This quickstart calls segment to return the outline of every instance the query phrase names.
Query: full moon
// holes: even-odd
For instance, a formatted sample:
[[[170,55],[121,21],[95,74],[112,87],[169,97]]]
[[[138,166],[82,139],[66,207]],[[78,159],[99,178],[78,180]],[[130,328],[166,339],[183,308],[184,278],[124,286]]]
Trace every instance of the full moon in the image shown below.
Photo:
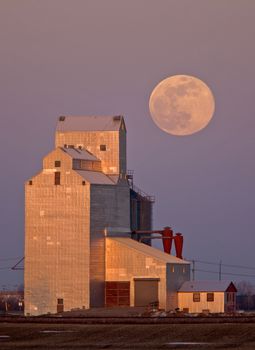
[[[206,127],[210,121],[213,115],[215,107],[214,97],[209,87],[202,81],[196,77],[185,75],[175,75],[163,80],[155,87],[150,96],[149,105],[150,112],[153,120],[158,127],[169,134],[181,136],[190,135],[199,131]]]

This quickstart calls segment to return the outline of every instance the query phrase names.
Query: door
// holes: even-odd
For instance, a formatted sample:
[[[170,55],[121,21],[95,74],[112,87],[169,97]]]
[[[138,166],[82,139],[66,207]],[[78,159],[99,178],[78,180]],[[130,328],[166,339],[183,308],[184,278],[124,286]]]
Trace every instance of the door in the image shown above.
[[[105,305],[108,307],[130,306],[130,282],[123,281],[107,281],[105,284]]]
[[[57,299],[57,313],[61,313],[64,312],[64,301],[61,297],[61,299]]]
[[[159,279],[135,279],[134,281],[135,293],[135,306],[146,306],[152,303],[158,304],[159,301],[158,296],[158,289]]]

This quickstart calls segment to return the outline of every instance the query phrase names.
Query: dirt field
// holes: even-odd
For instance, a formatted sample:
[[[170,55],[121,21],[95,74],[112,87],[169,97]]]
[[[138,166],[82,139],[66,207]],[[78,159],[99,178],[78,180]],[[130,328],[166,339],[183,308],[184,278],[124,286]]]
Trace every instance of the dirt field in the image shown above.
[[[189,325],[185,324],[155,325],[104,325],[60,324],[0,323],[0,350],[19,349],[29,350],[33,349],[41,350],[52,349],[56,350],[61,349],[148,349],[229,349],[255,350],[255,324],[193,324]]]

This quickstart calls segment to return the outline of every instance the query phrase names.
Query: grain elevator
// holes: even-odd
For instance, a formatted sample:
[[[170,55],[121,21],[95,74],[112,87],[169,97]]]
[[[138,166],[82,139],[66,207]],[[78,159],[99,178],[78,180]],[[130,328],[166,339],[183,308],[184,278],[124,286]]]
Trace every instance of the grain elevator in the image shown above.
[[[127,170],[126,147],[126,128],[123,116],[60,116],[57,123],[55,138],[55,149],[43,158],[43,169],[25,183],[25,315],[35,315],[104,306],[140,306],[157,299],[161,308],[168,309],[177,307],[177,291],[183,282],[189,279],[190,267],[188,262],[161,251],[150,246],[151,240],[147,237],[142,243],[138,235],[131,235],[132,231],[151,230],[153,197],[147,195],[133,184],[133,173]]]

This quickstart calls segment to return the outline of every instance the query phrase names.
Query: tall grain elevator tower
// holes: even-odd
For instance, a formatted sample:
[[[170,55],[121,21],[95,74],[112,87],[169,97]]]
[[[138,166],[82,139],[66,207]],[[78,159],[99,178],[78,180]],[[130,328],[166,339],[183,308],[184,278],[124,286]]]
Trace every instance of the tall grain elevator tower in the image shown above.
[[[73,308],[86,308],[104,305],[105,257],[105,229],[124,231],[130,231],[130,189],[126,174],[126,127],[122,116],[111,116],[107,117],[93,116],[84,117],[62,116],[58,120],[55,138],[55,144],[56,148],[43,159],[43,169],[36,175],[28,180],[25,185],[25,314],[37,315],[50,312],[54,313],[62,309],[69,310]]]

